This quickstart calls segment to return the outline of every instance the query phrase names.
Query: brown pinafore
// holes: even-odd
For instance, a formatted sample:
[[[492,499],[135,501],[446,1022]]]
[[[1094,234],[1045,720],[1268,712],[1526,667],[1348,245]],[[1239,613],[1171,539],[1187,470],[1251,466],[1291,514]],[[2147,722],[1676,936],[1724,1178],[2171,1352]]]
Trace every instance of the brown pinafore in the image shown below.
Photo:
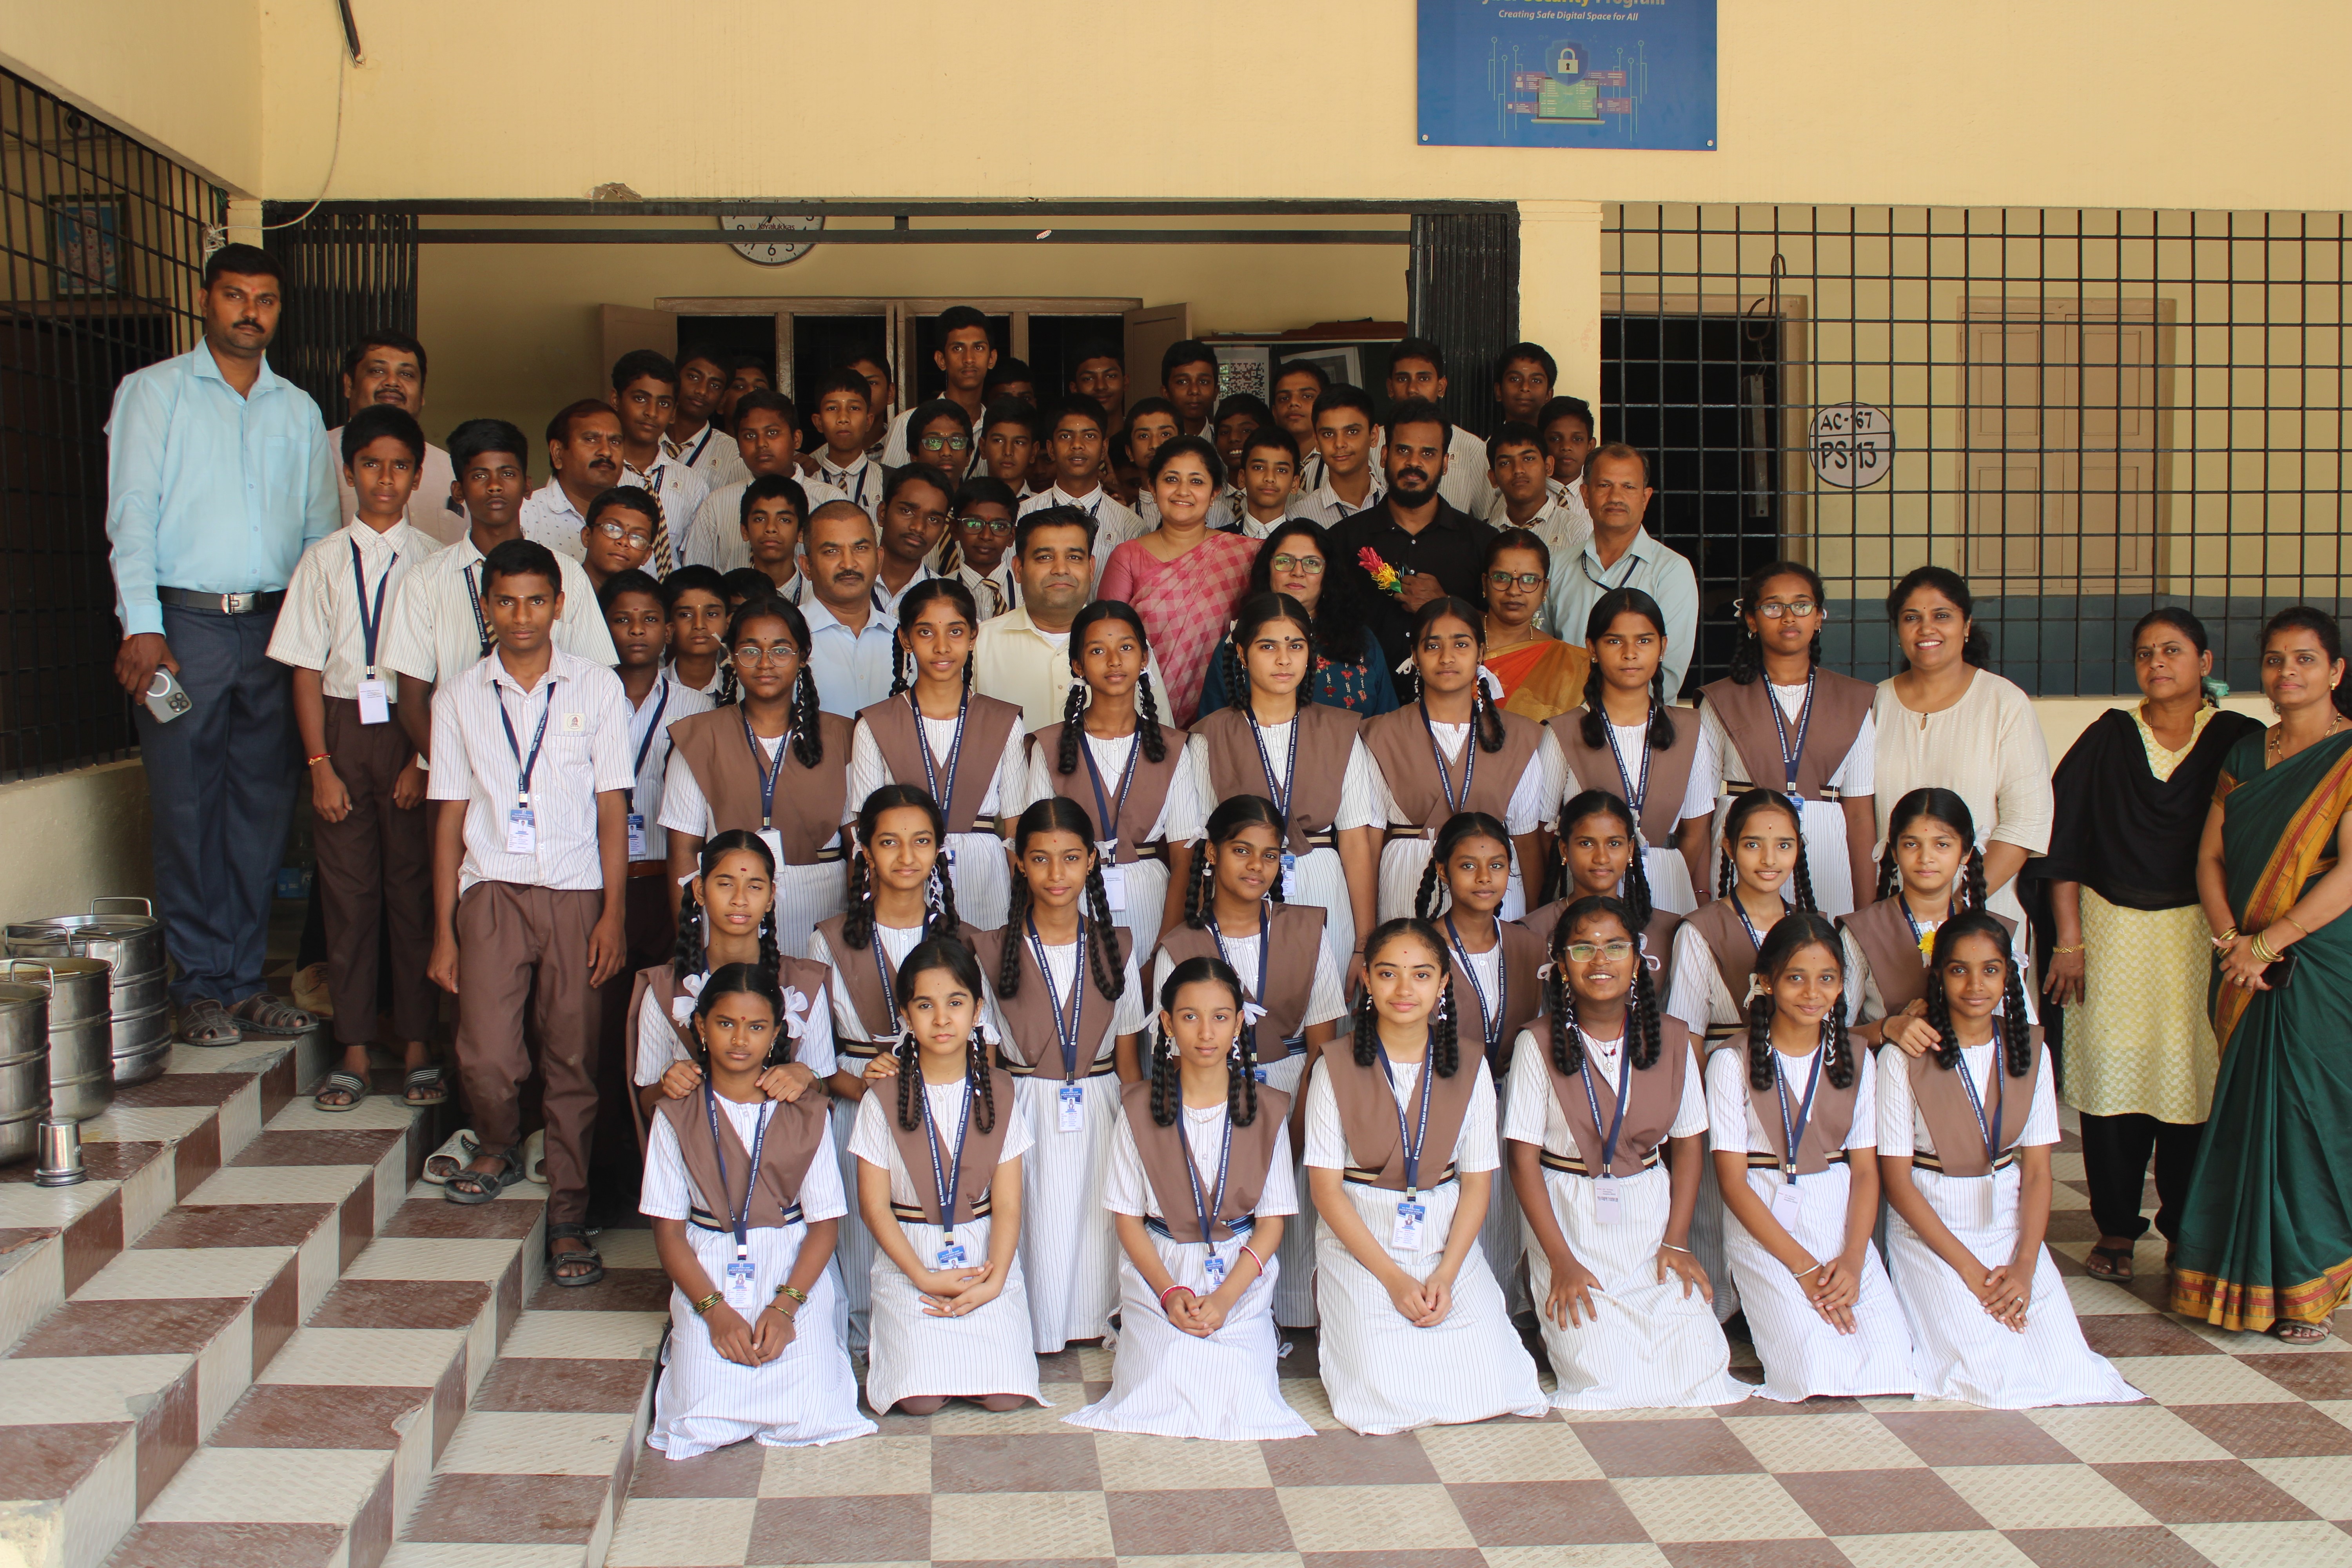
[[[974,950],[984,976],[1000,975],[1003,943],[1013,940],[1020,948],[1021,978],[1014,994],[997,994],[997,1005],[1007,1028],[1000,1049],[1014,1075],[1071,1079],[1094,1077],[1114,1071],[1111,1025],[1119,1003],[1105,994],[1095,981],[1093,953],[1087,951],[1077,969],[1082,994],[1075,1073],[1066,1072],[1055,1020],[1052,989],[1030,949],[1025,932],[1005,929],[978,933]],[[1107,966],[1116,975],[1125,966],[1131,933],[1114,925]]]
[[[632,1078],[639,1049],[642,1006],[649,992],[677,1037],[677,1043],[690,1061],[696,1053],[689,1026],[677,1025],[672,1006],[679,992],[673,964],[664,963],[643,968],[635,977],[625,1027],[626,1063]],[[813,1010],[830,1008],[829,984],[832,972],[824,964],[780,953],[777,977],[780,990],[798,990]],[[635,1092],[628,1096],[639,1141],[640,1155],[645,1152],[648,1125]],[[814,1089],[809,1092],[822,1097],[822,1091]]]
[[[972,692],[964,717],[964,730],[950,800],[940,801],[949,835],[997,831],[994,823],[981,824],[978,811],[994,784],[1008,738],[1022,721],[1023,710],[1016,705]],[[867,725],[893,782],[924,787],[928,776],[937,776],[945,789],[948,757],[932,756],[929,775],[923,765],[929,742],[917,718],[911,693],[904,692],[862,709],[857,718]]]
[[[1697,743],[1699,721],[1692,710],[1668,708],[1675,733],[1672,746],[1649,751],[1647,788],[1639,812],[1642,840],[1653,848],[1673,846]],[[1598,749],[1585,745],[1581,726],[1587,709],[1581,707],[1547,721],[1570,767],[1577,791],[1600,790],[1631,802],[1631,791],[1642,783],[1643,763],[1639,752],[1625,756],[1625,772],[1622,774],[1606,734]]]
[[[1422,709],[1416,704],[1377,716],[1362,723],[1360,733],[1367,750],[1386,783],[1398,816],[1388,826],[1388,838],[1417,837],[1431,840],[1456,811],[1477,811],[1506,821],[1511,798],[1540,743],[1542,731],[1539,725],[1517,714],[1501,713],[1505,744],[1492,754],[1480,750],[1479,726],[1474,722],[1463,757],[1448,761],[1444,780]],[[1448,788],[1461,797],[1461,780],[1466,766],[1471,777],[1466,797],[1459,807],[1448,805]]]
[[[1265,994],[1252,997],[1266,1012],[1256,1026],[1255,1054],[1262,1065],[1286,1058],[1304,1037],[1304,1015],[1310,1004],[1313,981],[1324,936],[1325,911],[1318,907],[1271,904],[1271,936],[1259,950],[1265,958]],[[1164,936],[1159,950],[1171,959],[1171,968],[1195,957],[1223,958],[1215,932],[1179,923]],[[1252,971],[1239,973],[1246,993],[1257,987],[1258,975]]]
[[[1660,1017],[1660,1055],[1649,1068],[1633,1070],[1623,1125],[1608,1171],[1612,1176],[1631,1176],[1654,1164],[1678,1112],[1691,1056],[1687,1029],[1678,1019]],[[1613,1118],[1613,1091],[1601,1073],[1591,1072],[1589,1096],[1582,1071],[1574,1077],[1560,1074],[1546,1042],[1546,1076],[1581,1157],[1570,1162],[1545,1152],[1540,1160],[1546,1168],[1589,1175],[1600,1168],[1608,1129],[1594,1122],[1593,1104],[1601,1104],[1603,1116]]]
[[[1292,742],[1297,761],[1286,813],[1286,849],[1297,856],[1331,844],[1348,758],[1362,721],[1356,714],[1327,704],[1301,703]],[[1276,787],[1269,784],[1250,716],[1241,708],[1228,708],[1198,719],[1192,732],[1206,739],[1211,791],[1218,802],[1242,795],[1275,796]],[[1276,762],[1276,786],[1282,782],[1283,765]]]
[[[1934,1152],[1914,1152],[1914,1163],[1957,1178],[1990,1175],[1993,1166],[1986,1158],[1982,1135],[1960,1075],[1964,1063],[1948,1070],[1937,1066],[1933,1051],[1909,1059],[1906,1064],[1913,1097],[1934,1145]],[[2038,1026],[2029,1029],[2031,1061],[2027,1073],[2019,1079],[2008,1076],[2002,1050],[1997,1047],[1994,1065],[2000,1079],[1996,1135],[2000,1163],[2008,1163],[2031,1112],[2042,1063],[2042,1032]],[[1989,1100],[1988,1113],[1996,1109]]]
[[[820,717],[821,762],[814,770],[802,764],[789,739],[780,751],[771,823],[780,835],[786,864],[802,866],[842,858],[839,848],[826,849],[842,831],[852,732],[848,721],[828,713]],[[712,834],[739,829],[756,832],[761,826],[761,760],[755,761],[746,738],[741,710],[730,705],[678,720],[669,730],[675,753],[687,763],[711,814]]]
[[[1517,1036],[1543,1010],[1544,983],[1538,972],[1549,958],[1545,940],[1517,921],[1500,921],[1497,928],[1503,955],[1498,973],[1503,984],[1502,996],[1486,995],[1469,972],[1467,957],[1458,949],[1450,954],[1458,1024],[1463,1040],[1492,1041],[1486,1049],[1489,1070],[1498,1083],[1505,1081]],[[1451,946],[1454,931],[1442,915],[1436,922]],[[1487,1009],[1500,1005],[1500,1019],[1491,1017]],[[1499,1031],[1487,1026],[1498,1022]]]
[[[1148,1079],[1121,1086],[1122,1106],[1161,1219],[1171,1239],[1182,1244],[1231,1238],[1234,1224],[1254,1214],[1269,1173],[1276,1143],[1288,1114],[1290,1100],[1284,1092],[1259,1086],[1256,1115],[1249,1126],[1234,1125],[1223,1200],[1213,1217],[1213,1228],[1223,1234],[1213,1238],[1202,1237],[1192,1183],[1198,1175],[1188,1178],[1185,1168],[1192,1163],[1181,1111],[1175,1123],[1161,1127],[1151,1117],[1152,1083]],[[1207,1199],[1210,1184],[1203,1182],[1201,1197]]]
[[[1013,1080],[1003,1068],[989,1068],[994,1115],[992,1126],[983,1130],[980,1124],[982,1104],[978,1088],[974,1087],[972,1118],[964,1134],[959,1158],[954,1224],[961,1225],[990,1211],[990,1189],[1012,1119],[1017,1114]],[[910,1131],[902,1125],[898,1114],[898,1084],[877,1084],[871,1092],[883,1097],[890,1132],[898,1156],[920,1200],[914,1207],[894,1204],[894,1212],[901,1221],[942,1226],[941,1208],[933,1178],[932,1147],[943,1155],[956,1133],[952,1127],[939,1129],[936,1145],[931,1143],[931,1127],[917,1100],[917,1126]],[[926,1091],[919,1078],[911,1092],[919,1098]]]
[[[1377,1060],[1370,1066],[1359,1066],[1351,1050],[1335,1048],[1319,1058],[1330,1078],[1350,1163],[1343,1174],[1348,1181],[1398,1191],[1404,1191],[1404,1151],[1398,1122],[1398,1102]],[[1475,1059],[1466,1056],[1451,1077],[1433,1077],[1430,1092],[1431,1103],[1418,1174],[1419,1185],[1425,1191],[1454,1177],[1453,1157],[1476,1081]],[[1417,1125],[1420,1086],[1417,1080],[1405,1115]],[[1431,1066],[1425,1059],[1422,1070],[1428,1074]]]
[[[1844,918],[1838,923],[1852,935],[1870,968],[1872,980],[1890,1017],[1926,995],[1928,963],[1913,934],[1900,895],[1878,900]],[[2016,921],[1990,910],[2013,941]]]
[[[1145,846],[1158,844],[1154,858],[1164,853],[1164,841],[1149,837],[1161,814],[1187,739],[1186,731],[1165,723],[1160,725],[1164,745],[1163,760],[1156,763],[1135,750],[1132,777],[1123,804],[1118,803],[1119,776],[1106,773],[1101,779],[1101,797],[1097,798],[1081,721],[1080,748],[1076,764],[1067,775],[1058,771],[1064,724],[1056,723],[1032,732],[1029,742],[1045,763],[1045,774],[1053,793],[1080,804],[1096,827],[1097,839],[1117,838],[1117,864],[1126,865],[1146,858]],[[1103,822],[1105,802],[1109,802],[1118,821],[1113,826]]]
[[[1699,696],[1728,735],[1737,754],[1721,759],[1722,791],[1735,795],[1755,786],[1790,793],[1808,801],[1836,799],[1827,782],[1843,764],[1874,704],[1876,688],[1861,680],[1823,669],[1816,671],[1811,703],[1793,789],[1787,786],[1775,701],[1761,676],[1745,686],[1727,679],[1703,686]],[[1790,742],[1798,740],[1798,722],[1781,714]]]

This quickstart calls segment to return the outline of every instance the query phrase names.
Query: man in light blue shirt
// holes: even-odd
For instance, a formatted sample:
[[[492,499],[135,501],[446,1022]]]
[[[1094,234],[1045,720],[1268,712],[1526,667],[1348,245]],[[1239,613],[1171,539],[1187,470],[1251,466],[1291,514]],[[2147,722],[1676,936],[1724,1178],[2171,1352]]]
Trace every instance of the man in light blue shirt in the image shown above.
[[[309,395],[270,371],[264,355],[279,320],[283,286],[278,263],[257,247],[231,244],[206,260],[199,300],[205,339],[193,351],[129,374],[117,388],[110,421],[108,531],[122,638],[114,672],[131,699],[150,787],[158,910],[178,973],[172,985],[183,1039],[201,1045],[235,1045],[247,1033],[290,1036],[313,1026],[311,1016],[270,995],[262,980],[269,904],[293,803],[298,750],[287,669],[267,653],[286,584],[305,547],[342,525],[335,461],[320,411]],[[159,667],[174,673],[193,705],[168,723],[157,721],[144,702]]]
[[[1584,467],[1580,491],[1592,521],[1593,533],[1578,554],[1554,563],[1548,607],[1551,626],[1563,640],[1583,646],[1591,610],[1605,593],[1628,586],[1648,593],[1664,613],[1666,639],[1662,662],[1669,701],[1677,694],[1695,655],[1699,603],[1696,576],[1690,561],[1648,534],[1642,521],[1654,493],[1646,457],[1630,445],[1612,443],[1595,449]]]
[[[872,519],[854,501],[835,500],[814,509],[803,531],[802,570],[808,591],[801,605],[813,638],[807,664],[816,681],[821,710],[854,720],[861,710],[890,695],[897,632],[896,619],[882,609],[877,586],[879,557]]]

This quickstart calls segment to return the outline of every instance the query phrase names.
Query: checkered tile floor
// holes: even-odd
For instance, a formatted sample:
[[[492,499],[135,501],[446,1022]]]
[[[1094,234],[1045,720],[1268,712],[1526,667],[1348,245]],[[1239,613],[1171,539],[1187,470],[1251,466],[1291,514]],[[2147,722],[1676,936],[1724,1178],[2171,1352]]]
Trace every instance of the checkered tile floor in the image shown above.
[[[605,1561],[614,1568],[713,1568],[717,1565],[966,1563],[1174,1568],[1616,1568],[2042,1564],[2043,1568],[2352,1566],[2352,1344],[2339,1338],[2307,1351],[2189,1325],[2160,1311],[2161,1246],[2143,1245],[2130,1290],[2084,1277],[2079,1260],[2093,1238],[2074,1138],[2063,1147],[2053,1244],[2089,1340],[2151,1398],[2139,1405],[2009,1413],[1906,1400],[1832,1400],[1486,1424],[1370,1439],[1337,1427],[1313,1374],[1313,1336],[1295,1336],[1283,1392],[1318,1431],[1312,1438],[1234,1446],[1082,1433],[1059,1420],[1108,1385],[1110,1354],[1086,1348],[1045,1359],[1047,1410],[995,1416],[959,1405],[929,1419],[885,1418],[882,1436],[820,1449],[765,1450],[748,1444],[679,1464],[644,1451]]]

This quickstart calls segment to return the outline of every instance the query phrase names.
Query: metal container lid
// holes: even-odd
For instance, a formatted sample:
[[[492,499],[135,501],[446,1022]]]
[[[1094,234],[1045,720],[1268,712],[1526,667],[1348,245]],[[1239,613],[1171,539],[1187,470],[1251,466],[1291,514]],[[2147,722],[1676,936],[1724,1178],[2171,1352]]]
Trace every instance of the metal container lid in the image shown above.
[[[23,984],[9,983],[0,983],[0,1012],[35,1004],[46,1006],[49,995],[48,988],[44,985]]]

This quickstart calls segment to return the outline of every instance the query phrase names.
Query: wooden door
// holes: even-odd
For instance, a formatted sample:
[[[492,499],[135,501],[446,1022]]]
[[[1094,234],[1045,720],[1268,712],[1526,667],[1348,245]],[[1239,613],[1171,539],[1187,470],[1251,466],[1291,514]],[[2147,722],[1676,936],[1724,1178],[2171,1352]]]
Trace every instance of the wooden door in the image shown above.
[[[1127,400],[1129,405],[1144,398],[1160,395],[1161,357],[1171,346],[1192,336],[1189,304],[1171,304],[1125,310],[1124,341]]]

